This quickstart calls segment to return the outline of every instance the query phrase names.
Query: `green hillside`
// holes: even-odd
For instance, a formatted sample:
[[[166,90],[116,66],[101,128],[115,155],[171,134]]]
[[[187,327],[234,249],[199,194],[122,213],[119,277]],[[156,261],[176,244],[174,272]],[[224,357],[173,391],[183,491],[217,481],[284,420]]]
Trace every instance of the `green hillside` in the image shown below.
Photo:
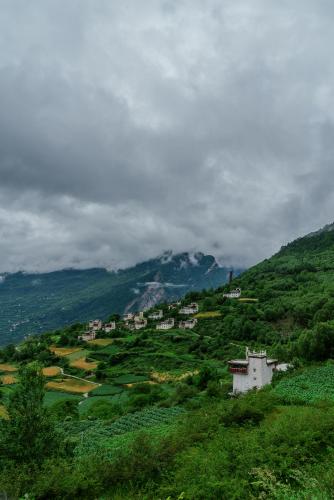
[[[16,348],[10,345],[0,351],[0,416],[0,488],[16,499],[28,492],[33,498],[180,499],[331,499],[334,486],[334,261],[334,232],[322,231],[298,240],[282,248],[278,254],[252,268],[228,285],[202,291],[189,291],[182,300],[183,305],[196,301],[199,306],[196,327],[191,330],[178,329],[178,322],[182,317],[177,309],[169,309],[167,304],[160,305],[165,318],[175,318],[175,327],[169,330],[156,330],[156,321],[150,320],[145,329],[129,331],[121,320],[117,321],[116,330],[107,335],[99,331],[99,342],[82,342],[77,339],[86,326],[80,322],[58,331],[31,337]],[[266,349],[269,355],[293,364],[291,371],[275,374],[272,385],[231,399],[232,377],[227,368],[228,359],[243,356],[246,346],[256,349]],[[39,378],[36,362],[43,367],[59,367],[44,380]],[[233,287],[241,287],[242,293],[239,299],[228,299],[223,295]],[[31,436],[27,422],[34,422],[35,433]],[[40,388],[46,383],[46,395]]]
[[[67,270],[41,274],[17,273],[3,275],[0,285],[0,346],[12,342],[17,342],[27,335],[55,329],[79,321],[86,321],[92,317],[106,317],[111,312],[122,313],[126,310],[137,310],[153,305],[157,302],[176,300],[190,290],[199,290],[210,287],[216,287],[227,280],[228,269],[217,265],[214,257],[198,253],[192,257],[188,253],[173,255],[167,251],[162,257],[141,263],[133,267],[115,272],[109,272],[105,269]]]

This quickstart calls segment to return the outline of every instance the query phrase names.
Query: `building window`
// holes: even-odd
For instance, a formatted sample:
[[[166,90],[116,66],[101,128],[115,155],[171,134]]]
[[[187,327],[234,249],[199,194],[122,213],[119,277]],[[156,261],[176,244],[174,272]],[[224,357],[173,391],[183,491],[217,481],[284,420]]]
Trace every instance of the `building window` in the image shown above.
[[[256,372],[256,368],[253,368],[253,372]]]
[[[253,380],[256,381],[256,377],[253,377]]]

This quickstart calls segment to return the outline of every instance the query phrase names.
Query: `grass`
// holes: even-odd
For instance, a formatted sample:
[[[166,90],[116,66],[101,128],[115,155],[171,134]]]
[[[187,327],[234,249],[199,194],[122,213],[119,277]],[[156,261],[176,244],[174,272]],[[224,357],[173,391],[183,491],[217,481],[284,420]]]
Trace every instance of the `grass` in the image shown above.
[[[61,369],[57,366],[50,366],[52,367],[47,367],[42,369],[42,372],[45,377],[53,377],[58,375],[61,373]]]
[[[103,338],[99,339],[96,339],[88,341],[87,344],[91,345],[104,346],[104,347],[110,345],[113,341],[113,339]]]
[[[72,393],[77,394],[83,394],[89,392],[98,387],[98,384],[91,382],[70,378],[64,379],[55,381],[49,381],[46,385],[47,388],[59,391]]]
[[[4,375],[0,377],[0,379],[4,385],[9,385],[14,384],[18,381],[17,380],[13,375]]]
[[[66,360],[67,359],[71,362],[75,361],[79,359],[85,358],[90,355],[90,351],[85,349],[80,349],[80,350],[73,352],[66,356]]]
[[[114,395],[119,393],[122,392],[122,388],[118,386],[114,386],[109,384],[104,384],[91,391],[90,395],[93,396],[101,396]]]
[[[5,406],[1,405],[0,406],[0,418],[7,419],[8,419],[8,414],[6,409]]]
[[[71,400],[81,401],[83,399],[78,395],[76,395],[68,393],[57,391],[47,391],[44,397],[44,406],[49,407],[58,402],[58,401]]]
[[[222,316],[220,315],[222,314],[218,311],[209,311],[207,312],[202,312],[198,313],[193,317],[197,318],[201,318],[203,319],[210,318],[214,318]]]
[[[82,350],[82,348],[80,347],[60,347],[52,346],[48,349],[56,355],[62,357],[67,356],[74,353]]]
[[[85,398],[85,399],[79,406],[79,411],[80,415],[81,415],[87,412],[91,407],[93,405],[98,401],[102,401],[107,402],[112,404],[115,403],[114,398],[111,396],[93,396],[95,397],[91,397]]]
[[[130,374],[125,374],[120,376],[113,379],[114,383],[119,385],[130,384],[134,384],[132,383],[147,381],[148,377],[147,376]]]
[[[89,371],[93,370],[97,368],[97,364],[96,362],[92,362],[86,361],[86,359],[85,358],[82,358],[75,360],[70,363],[70,366],[88,371]]]
[[[9,364],[3,363],[2,365],[0,362],[0,372],[14,372],[18,370],[16,366]]]
[[[258,299],[254,298],[239,298],[238,301],[241,302],[258,302]]]
[[[187,378],[188,376],[197,375],[199,371],[197,370],[193,370],[195,371],[187,371],[180,374],[175,374],[168,372],[159,372],[155,371],[150,374],[152,380],[159,383],[172,382],[182,381],[183,380]]]

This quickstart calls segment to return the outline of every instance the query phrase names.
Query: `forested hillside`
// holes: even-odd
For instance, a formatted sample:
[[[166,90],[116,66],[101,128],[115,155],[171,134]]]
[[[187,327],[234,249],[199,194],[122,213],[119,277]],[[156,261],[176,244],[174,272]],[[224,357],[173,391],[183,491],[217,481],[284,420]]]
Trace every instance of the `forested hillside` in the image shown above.
[[[28,339],[17,347],[10,345],[0,351],[0,415],[0,489],[15,498],[28,494],[34,498],[187,499],[331,499],[334,486],[334,232],[324,231],[298,240],[282,248],[278,254],[252,268],[228,285],[202,291],[187,292],[180,305],[170,308],[166,302],[147,311],[147,326],[139,330],[132,330],[112,309],[108,319],[116,322],[116,329],[110,332],[99,331],[96,338],[85,342],[78,338],[88,327],[82,322]],[[286,373],[275,373],[272,385],[239,397],[231,397],[232,376],[226,367],[229,358],[244,357],[246,346],[256,349],[266,349],[270,356],[293,365]],[[184,318],[179,308],[195,301],[200,309],[191,316],[198,321],[194,328],[185,330],[180,322]],[[158,322],[148,316],[160,309],[165,320],[174,320],[174,326],[166,331],[157,329]],[[234,287],[241,287],[241,297],[231,299],[223,295]]]

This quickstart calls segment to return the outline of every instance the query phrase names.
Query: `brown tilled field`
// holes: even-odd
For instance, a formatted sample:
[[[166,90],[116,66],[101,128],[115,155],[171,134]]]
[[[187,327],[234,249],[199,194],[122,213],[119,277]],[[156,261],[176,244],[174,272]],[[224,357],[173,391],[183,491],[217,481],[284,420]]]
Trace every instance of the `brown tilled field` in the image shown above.
[[[0,364],[0,372],[13,372],[17,371],[17,367],[16,367],[13,365],[8,364],[4,363]]]
[[[82,348],[80,347],[71,347],[67,348],[52,346],[49,347],[50,351],[57,355],[61,357],[66,356],[75,352],[82,350]]]
[[[85,360],[87,359],[83,358],[78,358],[80,359],[75,360],[70,363],[70,366],[80,369],[86,370],[88,371],[93,370],[97,368],[97,363],[95,362],[90,362]]]
[[[4,375],[0,377],[0,379],[4,385],[9,385],[14,384],[18,381],[17,380],[13,375]]]
[[[49,377],[53,377],[58,375],[61,373],[61,369],[57,366],[50,366],[52,367],[47,367],[42,369],[42,372],[44,376]]]
[[[70,378],[63,378],[65,379],[55,381],[51,381],[46,384],[46,388],[50,389],[80,394],[84,393],[89,392],[99,386],[95,383],[85,382],[83,380],[79,380]]]

